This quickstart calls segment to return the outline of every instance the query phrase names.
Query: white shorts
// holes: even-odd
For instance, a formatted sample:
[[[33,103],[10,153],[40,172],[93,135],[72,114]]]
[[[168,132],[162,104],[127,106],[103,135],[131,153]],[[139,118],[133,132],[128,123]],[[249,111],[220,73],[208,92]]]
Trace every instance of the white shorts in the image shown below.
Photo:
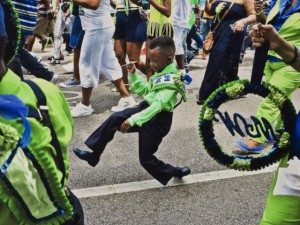
[[[174,26],[174,35],[173,39],[175,43],[175,49],[176,47],[175,54],[176,55],[183,55],[185,50],[187,50],[187,46],[186,39],[189,29],[187,28],[180,27],[176,26]]]
[[[83,39],[80,56],[79,65],[79,69],[81,82],[81,86],[85,88],[97,87],[99,82],[99,77],[100,71],[106,76],[108,80],[113,81],[122,78],[122,70],[115,55],[112,38],[115,28],[114,26],[108,28],[89,30],[85,30],[85,34]]]

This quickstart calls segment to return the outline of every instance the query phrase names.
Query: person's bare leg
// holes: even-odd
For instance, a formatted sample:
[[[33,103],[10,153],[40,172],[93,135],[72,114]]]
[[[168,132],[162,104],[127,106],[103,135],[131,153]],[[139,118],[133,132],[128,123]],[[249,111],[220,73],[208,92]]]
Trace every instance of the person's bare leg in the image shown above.
[[[153,75],[153,71],[150,65],[150,60],[148,54],[150,43],[152,39],[150,38],[148,38],[146,44],[146,75],[148,79]]]
[[[43,35],[36,34],[34,35],[42,41],[46,39],[44,35]]]
[[[75,81],[79,81],[80,82],[79,64],[80,54],[80,49],[76,49],[75,47],[74,51],[73,60],[73,64],[74,74],[73,78]]]
[[[112,82],[118,91],[119,91],[122,98],[129,97],[130,95],[122,79],[120,79],[122,78],[118,79],[114,81],[112,81]]]
[[[35,35],[29,35],[27,39],[27,49],[30,53],[32,50],[33,46],[35,42],[35,37],[39,38],[41,41],[45,40],[45,36],[37,34],[33,34]]]
[[[128,84],[128,72],[126,66],[121,66],[125,64],[126,64],[126,43],[125,39],[117,39],[115,40],[114,41],[114,48],[115,54],[122,69],[123,81],[126,84]]]
[[[257,147],[261,145],[262,144],[258,142],[251,139],[247,139],[249,140],[245,140],[244,142],[249,148],[253,148]]]
[[[127,42],[126,44],[127,48],[127,52],[129,60],[132,61],[137,61],[136,65],[135,63],[137,69],[139,69],[142,73],[146,74],[146,66],[145,62],[141,61],[140,57],[141,51],[143,44],[143,42]]]
[[[35,36],[33,35],[29,35],[27,39],[27,43],[26,47],[27,45],[27,49],[30,53],[31,52],[35,41]]]
[[[81,103],[84,105],[89,106],[90,104],[90,100],[93,88],[94,87],[88,88],[83,88],[82,86],[82,96]]]
[[[178,71],[179,70],[184,70],[185,69],[184,64],[184,55],[176,55],[175,57],[177,64]]]

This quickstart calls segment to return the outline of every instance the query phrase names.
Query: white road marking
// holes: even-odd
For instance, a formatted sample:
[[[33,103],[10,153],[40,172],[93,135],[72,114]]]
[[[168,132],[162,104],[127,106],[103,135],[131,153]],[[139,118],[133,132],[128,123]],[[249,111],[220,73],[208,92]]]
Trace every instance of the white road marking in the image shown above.
[[[82,97],[82,93],[81,92],[73,91],[61,91],[65,94],[70,96],[65,98],[69,101],[70,100],[80,99]]]
[[[158,181],[154,180],[145,180],[147,181],[133,182],[102,186],[85,188],[73,190],[74,194],[79,198],[85,198],[102,196],[116,194],[132,192],[164,187]],[[244,171],[228,170],[216,171],[204,173],[194,174],[184,177],[182,180],[178,179],[172,179],[166,187],[176,186],[197,183],[212,181],[216,180],[227,179],[238,177],[248,176],[267,173],[274,172],[277,168],[279,164],[275,164],[259,171]]]

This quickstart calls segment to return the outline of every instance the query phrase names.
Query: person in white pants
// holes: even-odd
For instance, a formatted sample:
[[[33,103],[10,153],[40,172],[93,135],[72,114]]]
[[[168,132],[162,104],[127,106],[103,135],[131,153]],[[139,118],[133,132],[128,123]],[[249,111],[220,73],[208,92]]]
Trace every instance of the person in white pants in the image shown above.
[[[60,0],[59,7],[59,11],[58,11],[54,29],[54,54],[52,58],[50,60],[50,64],[54,65],[59,64],[60,64],[61,48],[62,40],[62,34],[65,28],[67,27],[71,30],[74,19],[74,15],[72,15],[69,11],[70,3],[63,0]]]
[[[79,63],[80,76],[82,89],[82,97],[81,102],[74,107],[71,112],[72,116],[75,117],[86,116],[92,114],[93,110],[90,104],[90,100],[93,88],[98,86],[100,71],[111,81],[120,92],[121,98],[117,106],[112,107],[111,111],[120,111],[136,105],[134,98],[129,94],[122,79],[122,71],[114,52],[112,38],[115,28],[113,20],[110,14],[110,1],[108,0],[96,0],[74,0],[75,3],[83,7],[80,12],[80,17],[83,29],[85,30],[85,34],[82,45]]]

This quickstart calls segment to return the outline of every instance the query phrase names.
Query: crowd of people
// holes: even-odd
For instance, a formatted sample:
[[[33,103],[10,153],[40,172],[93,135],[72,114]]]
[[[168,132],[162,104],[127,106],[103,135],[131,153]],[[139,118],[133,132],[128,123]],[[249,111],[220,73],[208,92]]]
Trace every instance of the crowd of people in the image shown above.
[[[289,97],[300,86],[300,30],[300,0],[273,0],[269,1],[245,0],[198,1],[158,0],[141,1],[133,0],[52,0],[0,0],[0,95],[13,95],[31,107],[36,107],[42,112],[42,119],[48,118],[45,123],[37,123],[34,116],[27,121],[23,115],[12,119],[21,118],[25,129],[12,122],[8,124],[17,127],[17,131],[24,140],[19,141],[18,146],[28,155],[32,155],[38,159],[33,165],[39,164],[39,170],[44,170],[47,179],[56,183],[48,188],[45,181],[41,178],[41,184],[37,183],[39,191],[45,186],[47,191],[40,193],[40,197],[54,199],[59,197],[65,199],[58,202],[64,210],[52,217],[45,213],[30,215],[29,219],[34,216],[40,220],[63,221],[59,224],[83,224],[83,214],[79,201],[67,188],[68,171],[69,167],[67,148],[73,134],[73,117],[90,116],[94,111],[91,102],[92,90],[98,86],[100,71],[114,86],[113,91],[119,92],[120,98],[118,105],[111,108],[113,114],[89,136],[85,143],[92,151],[87,151],[76,148],[72,149],[77,157],[87,162],[92,166],[96,166],[108,142],[112,140],[116,131],[124,133],[139,132],[139,159],[142,166],[150,175],[165,186],[173,176],[180,179],[190,174],[191,170],[188,166],[178,167],[166,163],[154,156],[162,140],[168,133],[172,124],[173,111],[182,100],[186,101],[185,88],[191,81],[189,74],[189,61],[193,58],[191,50],[200,51],[208,31],[214,30],[214,42],[208,60],[203,81],[200,85],[196,103],[200,106],[204,104],[212,92],[222,85],[238,79],[238,66],[252,36],[253,47],[260,47],[266,40],[271,44],[264,72],[266,81],[278,88]],[[273,180],[261,224],[299,224],[300,195],[294,189],[295,185],[284,184],[285,189],[275,193],[274,189],[283,183],[281,169],[289,169],[290,162],[295,170],[296,160],[300,155],[293,152],[286,155],[282,160]],[[81,86],[82,97],[80,103],[70,110],[60,90],[55,85],[59,76],[42,64],[39,56],[32,51],[36,37],[40,40],[42,51],[51,40],[53,47],[53,56],[48,59],[51,66],[60,66],[65,54],[73,54],[73,76],[68,80],[60,84],[61,88]],[[266,97],[259,106],[256,117],[265,118],[278,130],[283,127],[279,110],[271,100]],[[6,212],[4,219],[8,224],[26,223],[27,219],[22,219],[18,210],[22,211],[15,198],[10,204],[6,204],[7,199],[0,197],[0,209]],[[47,110],[39,109],[40,100],[24,81],[22,66],[38,78],[35,82],[47,98]],[[260,153],[263,149],[264,137],[237,142],[238,147],[249,153]],[[51,160],[48,164],[40,162],[38,152],[44,148],[48,149],[43,153]],[[32,137],[25,146],[24,142],[27,126],[31,127]],[[138,104],[131,94],[131,89],[145,100]],[[17,185],[11,184],[12,196],[18,191]],[[145,45],[146,55],[145,62],[141,60],[141,54]],[[34,205],[26,204],[26,197],[23,192],[26,207],[34,211]],[[62,38],[66,41],[65,51],[62,51]],[[48,168],[54,170],[56,174],[47,175]],[[6,122],[9,117],[1,115],[1,122]],[[51,202],[44,209],[52,211]],[[14,104],[20,100],[8,97]],[[290,169],[288,175],[292,175],[298,174]],[[197,47],[191,45],[193,38]],[[45,142],[39,142],[42,135]],[[200,58],[206,59],[204,52]],[[62,107],[56,107],[59,102]],[[45,132],[48,128],[52,132]],[[300,183],[297,177],[296,184]]]

